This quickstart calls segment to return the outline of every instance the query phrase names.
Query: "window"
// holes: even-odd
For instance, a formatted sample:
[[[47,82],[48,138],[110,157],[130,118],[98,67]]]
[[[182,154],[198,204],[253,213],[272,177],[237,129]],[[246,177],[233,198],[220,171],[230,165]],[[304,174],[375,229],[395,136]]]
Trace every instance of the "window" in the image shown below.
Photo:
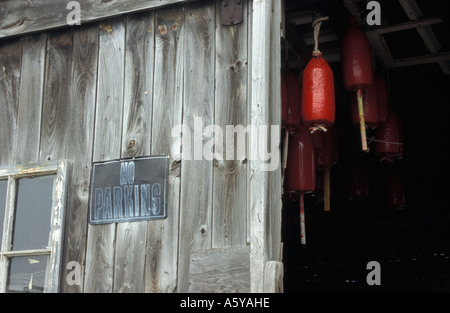
[[[0,256],[0,292],[58,292],[59,288],[61,249],[61,244],[63,237],[63,224],[67,169],[68,163],[65,161],[0,168],[0,241],[1,245]]]

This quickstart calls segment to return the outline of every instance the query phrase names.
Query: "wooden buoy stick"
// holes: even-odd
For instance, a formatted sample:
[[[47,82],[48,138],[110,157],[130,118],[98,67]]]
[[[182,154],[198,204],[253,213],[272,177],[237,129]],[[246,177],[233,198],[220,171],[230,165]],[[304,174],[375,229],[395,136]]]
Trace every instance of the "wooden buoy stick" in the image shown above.
[[[329,167],[325,167],[323,172],[324,178],[324,210],[327,212],[331,211],[330,210],[330,169]]]
[[[302,245],[306,245],[306,239],[305,220],[304,199],[304,195],[302,191],[300,194],[300,225],[301,239],[301,243]]]
[[[363,101],[362,91],[361,89],[357,89],[357,99],[359,115],[360,127],[361,138],[362,150],[366,152],[368,152],[365,124],[364,112]]]

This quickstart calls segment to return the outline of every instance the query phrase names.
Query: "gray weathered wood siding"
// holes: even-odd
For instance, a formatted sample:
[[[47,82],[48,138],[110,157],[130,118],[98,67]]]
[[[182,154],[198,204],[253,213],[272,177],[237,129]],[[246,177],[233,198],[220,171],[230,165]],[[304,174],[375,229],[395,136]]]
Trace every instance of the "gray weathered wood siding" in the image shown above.
[[[262,5],[261,20],[277,6],[278,1],[244,1],[244,23],[232,26],[221,26],[221,1],[203,0],[183,3],[85,24],[0,40],[0,166],[68,159],[72,163],[67,202],[61,292],[132,292],[263,291],[251,285],[252,275],[261,275],[261,282],[282,264],[270,264],[270,272],[263,273],[266,261],[281,259],[280,217],[281,203],[280,171],[261,173],[257,161],[251,170],[249,160],[204,160],[183,159],[181,143],[171,132],[174,126],[185,124],[194,135],[194,123],[201,118],[203,128],[212,124],[220,126],[223,130],[224,147],[214,147],[224,155],[237,146],[226,146],[226,125],[280,124],[279,107],[273,107],[267,112],[255,112],[251,100],[251,73],[252,35],[252,10]],[[164,220],[98,225],[87,225],[90,175],[92,162],[160,154],[170,156],[168,196],[168,218]],[[71,261],[80,262],[82,269],[82,284],[69,286],[65,282],[66,264]],[[275,19],[265,26],[269,39],[262,44],[279,46],[279,20]],[[279,60],[271,60],[261,68],[279,74]],[[264,101],[279,104],[279,92],[268,93]],[[271,90],[277,90],[279,78],[264,85]],[[13,25],[4,33],[21,34]],[[254,218],[265,226],[251,229]],[[212,138],[203,136],[203,146]],[[280,52],[273,51],[273,58],[277,58]],[[268,79],[268,72],[264,72],[262,79]],[[234,280],[232,275],[241,275],[240,279]],[[256,267],[249,264],[255,260]]]

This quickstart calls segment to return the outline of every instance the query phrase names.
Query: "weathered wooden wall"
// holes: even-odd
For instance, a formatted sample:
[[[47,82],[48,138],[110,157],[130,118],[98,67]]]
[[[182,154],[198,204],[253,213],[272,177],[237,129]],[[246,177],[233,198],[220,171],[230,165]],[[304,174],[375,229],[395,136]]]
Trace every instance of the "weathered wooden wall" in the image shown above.
[[[184,124],[194,133],[194,122],[202,118],[202,127],[212,124],[220,126],[225,132],[225,125],[247,125],[253,122],[279,124],[279,111],[254,113],[251,105],[250,70],[252,7],[258,2],[276,6],[277,1],[244,1],[244,23],[232,26],[221,26],[221,1],[204,0],[123,16],[88,24],[0,41],[0,166],[69,158],[73,166],[67,201],[66,227],[62,268],[70,261],[78,261],[82,266],[82,285],[62,285],[63,292],[125,292],[250,291],[251,253],[248,245],[257,243],[257,253],[263,253],[262,262],[252,274],[264,275],[264,262],[281,259],[279,215],[281,207],[279,172],[262,173],[256,168],[250,171],[248,160],[223,160],[217,157],[212,160],[195,160],[182,158],[180,141],[170,133],[174,126]],[[91,163],[99,161],[159,154],[170,155],[168,218],[164,220],[100,225],[87,225]],[[229,270],[248,278],[247,283],[241,281],[231,286],[228,272],[221,281],[209,278],[211,267],[216,276]],[[269,40],[280,40],[275,30],[279,25],[268,23]],[[250,231],[252,219],[263,220],[264,226]],[[236,150],[236,146],[215,147],[216,151]],[[277,62],[263,66],[278,73]],[[279,93],[275,92],[268,101],[279,102]],[[276,79],[266,86],[269,90],[278,87]],[[212,138],[204,135],[202,143],[207,143]],[[264,235],[252,243],[251,236]],[[270,16],[271,9],[263,8]],[[260,193],[271,192],[271,197]],[[276,263],[269,268],[280,268]],[[267,116],[257,121],[261,114]]]

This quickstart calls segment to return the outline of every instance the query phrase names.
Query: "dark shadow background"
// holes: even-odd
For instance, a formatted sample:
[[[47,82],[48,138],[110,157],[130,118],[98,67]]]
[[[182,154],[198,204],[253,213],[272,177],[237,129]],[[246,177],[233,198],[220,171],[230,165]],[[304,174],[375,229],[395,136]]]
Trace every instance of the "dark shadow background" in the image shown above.
[[[359,129],[352,125],[350,118],[349,99],[350,93],[343,89],[341,78],[341,63],[330,64],[334,73],[336,96],[336,123],[339,133],[339,160],[331,169],[331,212],[324,212],[322,191],[305,195],[306,225],[306,246],[300,245],[299,214],[299,202],[295,200],[283,200],[283,232],[285,276],[284,292],[450,292],[450,87],[450,80],[436,63],[424,65],[382,70],[386,74],[391,107],[400,118],[403,126],[404,142],[404,157],[391,164],[382,163],[373,150],[367,154],[360,151]],[[332,27],[341,39],[348,24],[348,13],[341,1],[286,1],[286,10],[318,9],[333,18]],[[444,51],[450,51],[450,5],[448,1],[416,1],[425,16],[444,16],[445,23],[433,25],[433,29]],[[415,30],[385,37],[393,56],[399,58],[429,53]],[[361,156],[367,163],[369,183],[369,197],[365,199],[348,199],[349,171],[355,156]],[[386,175],[393,168],[398,172],[403,183],[406,202],[403,210],[392,210],[386,206]],[[384,16],[393,24],[409,21],[397,1],[380,1]],[[366,269],[367,263],[373,260],[381,264],[381,286],[367,286],[366,277],[370,271]],[[372,132],[368,130],[368,139],[372,136]]]

